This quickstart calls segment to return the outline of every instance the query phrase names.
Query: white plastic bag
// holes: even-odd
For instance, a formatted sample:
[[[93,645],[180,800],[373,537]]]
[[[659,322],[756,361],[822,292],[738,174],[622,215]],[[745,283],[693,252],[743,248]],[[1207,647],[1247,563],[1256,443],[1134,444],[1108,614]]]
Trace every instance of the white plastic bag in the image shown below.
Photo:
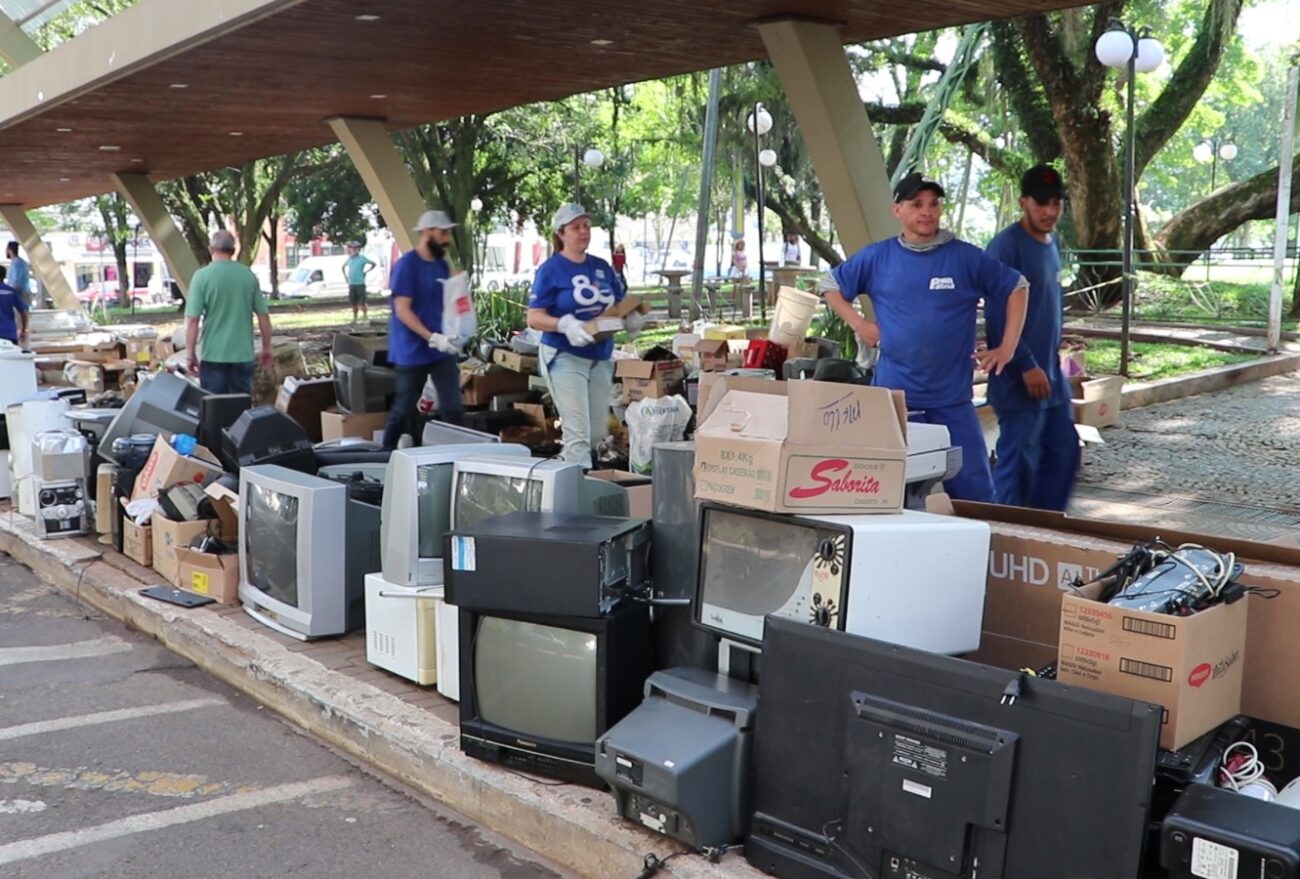
[[[458,347],[463,348],[477,331],[477,319],[471,295],[467,273],[462,272],[445,280],[443,284],[443,300],[442,333],[450,338]]]
[[[682,441],[691,416],[691,407],[680,394],[657,398],[644,398],[629,405],[626,411],[626,420],[629,430],[629,466],[632,471],[647,474],[652,470],[652,448],[659,443]]]

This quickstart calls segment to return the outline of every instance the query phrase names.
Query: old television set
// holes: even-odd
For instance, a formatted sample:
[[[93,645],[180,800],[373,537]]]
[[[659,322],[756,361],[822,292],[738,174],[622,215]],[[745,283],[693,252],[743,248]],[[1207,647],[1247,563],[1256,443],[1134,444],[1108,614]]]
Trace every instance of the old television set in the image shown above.
[[[567,512],[606,516],[628,516],[629,504],[626,489],[614,483],[586,476],[580,464],[540,458],[509,458],[476,456],[459,459],[454,466],[451,516],[453,528],[462,529],[488,517],[517,511],[534,512]]]
[[[751,864],[782,879],[859,879],[864,876],[939,879],[1136,879],[1141,871],[1162,707],[770,616],[766,624],[755,736],[755,810],[744,854]]]
[[[759,646],[767,614],[941,653],[961,653],[979,648],[991,528],[984,522],[909,510],[885,515],[780,515],[704,502],[701,506],[700,547],[694,613],[695,624],[740,645]]]
[[[337,405],[341,410],[351,413],[370,413],[386,411],[396,387],[396,374],[393,369],[373,365],[352,354],[338,354],[333,359],[333,372]]]
[[[348,487],[343,483],[273,465],[256,465],[240,470],[239,596],[246,612],[270,628],[301,640],[343,634],[364,625],[364,574],[379,568],[380,507],[349,499]]]
[[[442,585],[443,581],[443,537],[451,528],[451,499],[455,462],[468,456],[531,459],[528,447],[516,444],[466,443],[419,447],[395,451],[390,457],[384,482],[387,487],[382,506],[382,567],[384,578],[388,583],[404,586]]]
[[[351,333],[334,333],[331,346],[331,356],[332,360],[343,354],[352,355],[371,365],[383,367],[388,367],[392,365],[388,358],[389,338],[387,332],[355,332]]]
[[[104,433],[99,445],[99,454],[118,464],[112,449],[115,440],[138,434],[166,435],[185,434],[198,436],[202,400],[208,394],[198,386],[167,372],[161,372],[140,385]]]
[[[595,740],[641,703],[644,682],[653,669],[649,611],[645,604],[620,604],[603,618],[580,618],[460,611],[460,726],[462,751],[473,757],[533,773],[603,788],[595,770]]]

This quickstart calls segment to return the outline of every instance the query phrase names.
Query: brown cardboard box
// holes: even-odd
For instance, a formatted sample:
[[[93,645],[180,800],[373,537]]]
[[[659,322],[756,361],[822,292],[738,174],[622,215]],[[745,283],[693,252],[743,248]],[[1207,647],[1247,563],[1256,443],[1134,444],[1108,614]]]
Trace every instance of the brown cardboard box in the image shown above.
[[[598,341],[607,340],[625,328],[623,317],[635,311],[643,313],[648,312],[648,308],[644,305],[640,296],[630,294],[609,307],[595,318],[584,323],[584,328]]]
[[[653,515],[653,484],[651,478],[641,474],[620,470],[593,470],[587,475],[622,485],[628,491],[629,507],[629,516],[636,518],[652,519]]]
[[[149,568],[152,564],[153,544],[151,527],[137,525],[128,515],[123,518],[123,554],[134,561]]]
[[[547,416],[545,406],[541,404],[515,403],[513,408],[522,412],[528,416],[529,426],[538,429],[543,440],[553,440],[559,436],[559,432],[556,428],[554,420]]]
[[[238,602],[239,566],[237,554],[218,555],[182,548],[176,551],[178,570],[175,585],[179,588],[186,589],[214,599],[220,603],[232,604]]]
[[[384,428],[388,416],[388,412],[361,413],[357,414],[340,412],[337,408],[330,408],[320,413],[320,434],[324,441],[346,437],[358,437],[370,440],[374,432]]]
[[[528,388],[529,375],[499,368],[481,373],[477,373],[461,370],[460,383],[463,404],[469,406],[487,406],[497,394],[525,392]]]
[[[835,513],[891,513],[902,509],[906,452],[906,410],[901,391],[814,381],[774,382],[772,393],[729,389],[715,402],[696,432],[695,497],[772,512]]]
[[[74,359],[67,362],[64,373],[73,386],[82,388],[91,393],[101,393],[107,390],[119,389],[127,374],[134,374],[137,367],[134,362],[127,360],[88,361],[79,359]]]
[[[708,339],[695,343],[694,351],[700,372],[718,372],[726,370],[730,365],[730,350],[728,340],[720,339]]]
[[[1110,426],[1118,423],[1122,400],[1122,390],[1125,379],[1121,376],[1105,376],[1100,378],[1084,380],[1081,384],[1082,397],[1076,397],[1074,404],[1075,419],[1077,423],[1098,427]]]
[[[538,359],[536,355],[521,354],[508,349],[498,348],[493,351],[493,362],[509,370],[520,373],[529,374],[536,374],[538,370]]]
[[[622,399],[626,404],[645,398],[656,398],[685,392],[685,366],[680,360],[670,359],[651,361],[636,359],[621,359],[615,363],[615,374],[622,381],[623,394]]]
[[[112,528],[113,508],[113,482],[118,469],[117,465],[105,463],[98,466],[96,473],[95,502],[95,529],[97,533],[104,534],[110,533]]]
[[[182,482],[202,483],[223,474],[224,470],[217,458],[203,446],[196,446],[192,456],[183,456],[172,448],[166,438],[159,436],[147,461],[137,477],[132,495],[133,500],[143,497],[155,497],[162,490]]]
[[[138,366],[147,367],[160,361],[157,351],[158,340],[154,338],[142,337],[133,337],[127,339],[125,343],[125,358]]]
[[[303,379],[286,376],[276,397],[275,408],[291,417],[304,428],[313,443],[322,441],[322,431],[321,413],[335,406],[336,400],[333,378]]]
[[[1162,705],[1165,709],[1160,746],[1169,749],[1180,748],[1240,713],[1249,601],[1243,599],[1229,605],[1218,605],[1186,617],[1123,609],[1068,593],[1062,600],[1058,681]]]
[[[177,577],[179,571],[177,555],[177,549],[188,547],[195,538],[206,536],[210,531],[215,533],[219,527],[216,520],[201,520],[178,522],[169,519],[159,512],[155,512],[151,520],[151,529],[153,533],[153,568],[172,585],[180,586]]]

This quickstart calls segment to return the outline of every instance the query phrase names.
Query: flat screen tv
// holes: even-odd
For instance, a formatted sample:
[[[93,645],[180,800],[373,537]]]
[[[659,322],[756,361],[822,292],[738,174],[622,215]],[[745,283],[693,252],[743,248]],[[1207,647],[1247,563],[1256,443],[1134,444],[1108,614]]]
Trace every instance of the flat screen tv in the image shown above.
[[[1162,707],[770,616],[764,637],[754,755],[755,811],[744,854],[754,866],[783,879],[903,879],[1135,879],[1140,874]]]
[[[585,476],[581,464],[538,458],[510,458],[475,456],[458,459],[454,468],[451,515],[453,530],[464,529],[488,517],[513,512],[554,512],[609,516],[628,516],[627,489],[612,482]]]
[[[364,625],[364,573],[375,570],[379,559],[379,508],[349,499],[347,485],[274,465],[256,465],[240,470],[239,596],[246,612],[271,628],[301,640],[341,634]]]
[[[138,434],[166,435],[185,434],[197,436],[200,422],[201,401],[208,394],[198,386],[167,372],[160,372],[151,379],[141,384],[106,430],[100,441],[99,454],[115,463],[119,463],[113,455],[112,448],[114,440]]]
[[[374,366],[351,354],[339,354],[334,357],[333,372],[337,405],[341,410],[351,413],[372,413],[386,411],[390,399],[395,392],[396,374],[392,368]]]
[[[460,724],[462,750],[473,757],[533,773],[603,788],[594,768],[594,741],[641,702],[644,682],[654,668],[647,605],[621,605],[601,619],[460,612]]]
[[[383,578],[390,583],[403,586],[441,585],[444,581],[442,556],[444,535],[451,530],[451,497],[455,462],[468,456],[531,459],[527,447],[515,444],[468,443],[427,446],[394,451],[388,462],[384,483],[386,487],[382,508]]]

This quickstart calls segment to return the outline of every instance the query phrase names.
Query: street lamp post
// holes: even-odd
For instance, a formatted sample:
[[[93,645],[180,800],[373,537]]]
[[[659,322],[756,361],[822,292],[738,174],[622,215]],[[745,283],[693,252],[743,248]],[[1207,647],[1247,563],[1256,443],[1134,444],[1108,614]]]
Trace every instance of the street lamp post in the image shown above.
[[[1163,47],[1145,28],[1140,32],[1123,24],[1118,18],[1112,18],[1108,30],[1099,37],[1095,46],[1096,57],[1104,65],[1113,69],[1125,69],[1127,78],[1124,178],[1125,221],[1122,266],[1122,323],[1120,373],[1126,377],[1129,372],[1131,310],[1135,280],[1133,270],[1134,225],[1136,207],[1134,197],[1135,177],[1134,85],[1136,73],[1154,71],[1163,62]]]
[[[760,138],[768,133],[772,128],[773,120],[770,113],[757,101],[747,120],[747,125],[754,137],[756,184],[759,271],[758,292],[762,320],[766,321],[766,310],[767,298],[765,286],[764,236],[764,177],[763,168],[775,165],[776,153],[769,149],[762,149]]]
[[[1238,146],[1230,139],[1221,141],[1216,138],[1211,138],[1197,145],[1193,150],[1194,158],[1203,163],[1207,161],[1211,163],[1211,179],[1210,194],[1217,189],[1217,163],[1219,159],[1229,162],[1235,158],[1238,152]],[[1207,247],[1205,254],[1206,270],[1206,282],[1210,283],[1211,257],[1211,247]]]
[[[589,148],[584,152],[580,146],[575,145],[574,150],[574,203],[581,203],[581,165],[585,164],[588,168],[597,169],[603,165],[605,158],[604,154],[597,148]]]
[[[482,262],[485,256],[485,243],[480,242],[481,231],[480,226],[480,214],[484,206],[483,200],[474,195],[469,205],[472,216],[471,239],[471,244],[474,261],[474,271],[481,276],[484,269]]]

